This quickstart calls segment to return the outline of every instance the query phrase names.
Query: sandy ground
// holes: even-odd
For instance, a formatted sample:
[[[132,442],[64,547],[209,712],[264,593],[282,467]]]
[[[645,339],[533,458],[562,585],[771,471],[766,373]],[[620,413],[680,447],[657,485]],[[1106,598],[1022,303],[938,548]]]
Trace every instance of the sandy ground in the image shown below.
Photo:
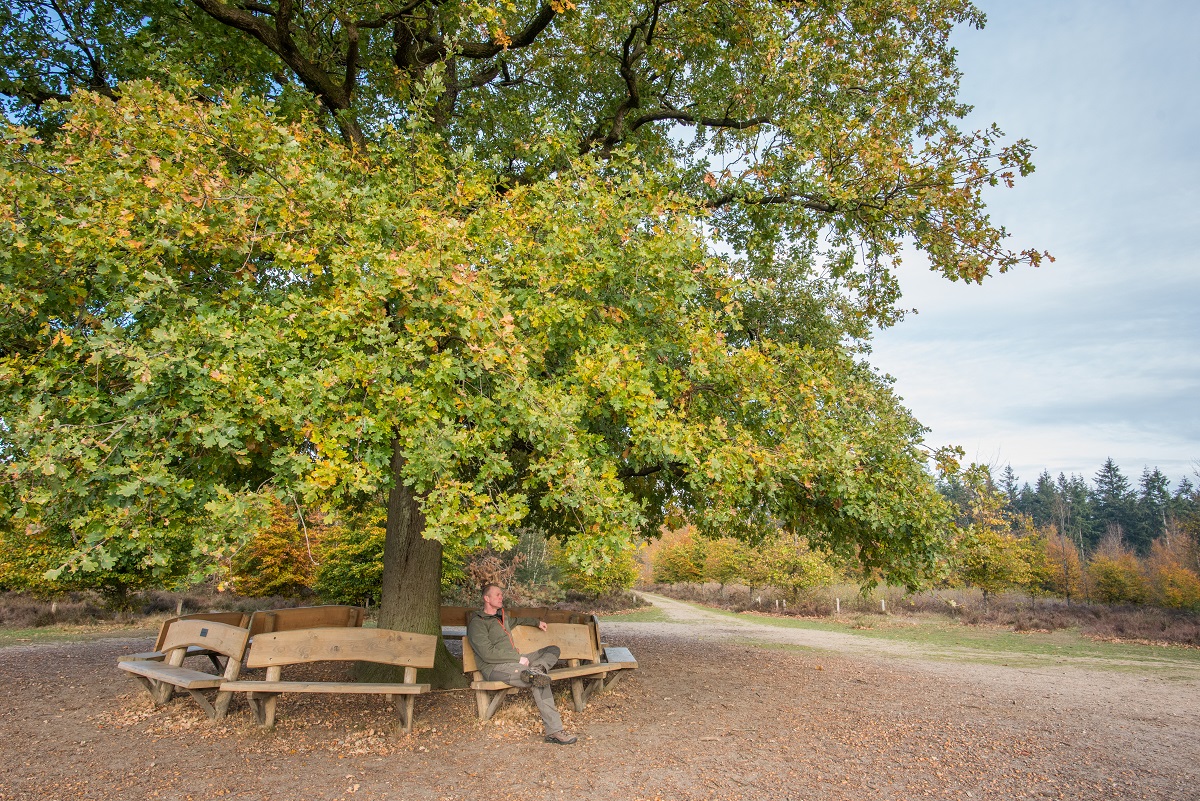
[[[671,623],[611,623],[603,628],[606,641],[632,648],[640,668],[577,715],[560,695],[567,727],[581,735],[577,746],[543,744],[538,719],[527,694],[509,703],[487,724],[474,719],[474,702],[467,691],[435,693],[417,700],[417,723],[413,735],[396,735],[393,714],[377,697],[284,696],[280,702],[276,731],[260,732],[243,702],[225,722],[210,722],[187,697],[156,709],[140,686],[115,668],[116,656],[150,647],[143,638],[7,647],[0,657],[0,801],[20,799],[363,799],[903,799],[938,798],[1200,799],[1200,677],[1190,662],[1143,666],[1078,662],[1015,668],[932,657],[913,646],[851,635],[769,626],[654,597],[672,619]]]

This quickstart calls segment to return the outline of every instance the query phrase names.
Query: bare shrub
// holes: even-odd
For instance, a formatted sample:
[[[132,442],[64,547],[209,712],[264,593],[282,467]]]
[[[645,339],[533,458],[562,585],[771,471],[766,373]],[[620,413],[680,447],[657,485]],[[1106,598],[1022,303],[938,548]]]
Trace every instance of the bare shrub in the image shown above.
[[[112,612],[107,609],[98,593],[86,591],[67,593],[60,598],[49,600],[22,593],[4,593],[0,598],[0,625],[16,628],[41,627],[58,624],[80,624],[112,619]]]
[[[505,589],[506,603],[514,605],[523,605],[527,600],[520,586],[514,580],[516,570],[525,560],[525,555],[517,553],[507,560],[492,550],[484,550],[472,556],[467,562],[464,568],[470,583],[477,592],[489,584],[495,584]]]

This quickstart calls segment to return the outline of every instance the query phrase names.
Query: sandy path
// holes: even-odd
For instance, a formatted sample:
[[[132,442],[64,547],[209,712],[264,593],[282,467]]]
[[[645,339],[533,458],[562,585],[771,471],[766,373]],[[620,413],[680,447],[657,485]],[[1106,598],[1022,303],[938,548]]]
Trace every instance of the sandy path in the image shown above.
[[[853,635],[774,627],[656,598],[673,623],[605,623],[605,640],[633,649],[640,669],[576,714],[559,694],[567,726],[580,733],[580,744],[567,748],[545,745],[529,697],[510,702],[488,723],[477,722],[469,693],[444,692],[418,698],[415,734],[396,737],[391,713],[378,699],[310,696],[280,700],[278,729],[262,733],[242,705],[225,722],[209,722],[186,697],[156,709],[145,692],[115,668],[115,656],[149,647],[143,638],[0,647],[0,801],[49,801],[232,798],[260,801],[392,799],[399,801],[495,801],[541,799],[648,801],[756,799],[811,801],[909,801],[913,799],[1043,798],[1200,800],[1195,678],[1168,679],[1169,671],[1120,672],[1072,665],[1031,668],[994,666],[930,658],[911,646]]]
[[[909,669],[980,683],[981,688],[1043,693],[1043,697],[1068,699],[1104,710],[1104,698],[1115,702],[1115,713],[1132,715],[1134,720],[1173,719],[1200,721],[1200,665],[1194,660],[1172,658],[1173,649],[1164,647],[1162,656],[1153,662],[1127,662],[1112,659],[1078,658],[1044,658],[1034,667],[1010,667],[969,661],[977,653],[968,648],[936,648],[860,635],[777,626],[719,613],[661,596],[643,592],[642,596],[669,615],[673,623],[633,625],[650,626],[659,634],[708,640],[739,641],[782,644],[822,650],[881,663],[902,658]],[[1014,653],[1014,663],[1028,658]],[[613,630],[620,630],[620,624],[608,624]]]
[[[711,641],[769,643],[815,649],[877,666],[892,666],[964,685],[982,700],[1000,701],[1069,725],[1082,736],[1101,734],[1135,761],[1161,762],[1196,775],[1194,791],[1187,798],[1200,799],[1200,697],[1200,669],[1194,660],[1171,659],[1172,649],[1166,649],[1159,661],[1136,663],[1088,658],[1040,660],[1046,663],[1035,667],[1012,667],[966,661],[975,653],[968,649],[928,649],[914,644],[835,632],[781,627],[719,613],[661,596],[642,592],[643,597],[665,612],[673,623],[633,624],[651,627],[661,635]],[[614,631],[621,631],[621,624],[609,624]]]

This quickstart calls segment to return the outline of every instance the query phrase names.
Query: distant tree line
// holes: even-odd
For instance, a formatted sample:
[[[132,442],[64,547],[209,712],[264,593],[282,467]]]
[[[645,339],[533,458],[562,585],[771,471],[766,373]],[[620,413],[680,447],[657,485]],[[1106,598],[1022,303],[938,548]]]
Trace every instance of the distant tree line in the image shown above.
[[[1200,491],[1185,477],[1172,492],[1168,478],[1158,469],[1145,469],[1136,489],[1109,458],[1090,484],[1080,476],[1042,474],[1034,485],[1022,484],[1009,466],[996,479],[988,467],[976,464],[940,478],[938,488],[954,509],[954,520],[936,569],[927,577],[926,586],[941,588],[972,587],[982,590],[985,604],[992,594],[1015,590],[1035,597],[1057,597],[1073,602],[1156,606],[1171,609],[1200,610]],[[776,588],[795,600],[809,590],[839,582],[861,580],[853,562],[811,547],[806,537],[782,531],[754,547],[730,537],[711,538],[689,527],[666,532],[646,550],[651,579],[659,584],[710,582]]]
[[[1099,469],[1090,483],[1081,475],[1060,473],[1054,479],[1048,470],[1041,473],[1032,486],[1027,481],[1023,483],[1008,465],[990,483],[1003,499],[1005,517],[1014,531],[1029,525],[1041,529],[1052,527],[1073,542],[1085,554],[1092,554],[1107,540],[1113,540],[1143,558],[1149,556],[1154,541],[1200,533],[1200,489],[1185,476],[1172,491],[1168,477],[1158,467],[1144,468],[1136,487],[1110,457]],[[972,492],[962,474],[952,474],[939,480],[939,490],[964,515]]]

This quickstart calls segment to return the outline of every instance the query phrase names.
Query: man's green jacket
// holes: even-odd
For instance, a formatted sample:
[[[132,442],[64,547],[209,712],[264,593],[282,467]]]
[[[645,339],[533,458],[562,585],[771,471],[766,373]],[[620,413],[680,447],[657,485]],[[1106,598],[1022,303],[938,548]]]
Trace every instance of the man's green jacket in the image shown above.
[[[523,625],[538,627],[540,621],[535,618],[522,617],[518,618],[507,618],[502,610],[495,615],[489,615],[480,610],[476,610],[469,616],[467,628],[467,638],[481,669],[501,664],[519,662],[520,654],[515,647],[509,633],[513,627]]]

